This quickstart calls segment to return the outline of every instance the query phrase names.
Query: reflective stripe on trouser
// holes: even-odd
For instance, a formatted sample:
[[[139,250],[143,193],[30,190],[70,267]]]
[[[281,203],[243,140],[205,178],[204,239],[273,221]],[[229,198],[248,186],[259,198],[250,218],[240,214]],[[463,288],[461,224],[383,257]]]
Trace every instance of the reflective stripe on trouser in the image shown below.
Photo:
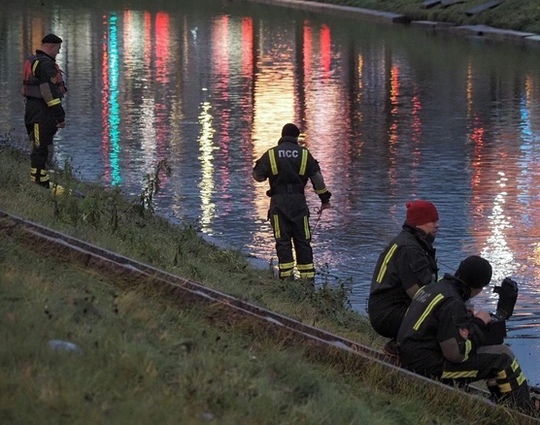
[[[488,389],[497,403],[503,404],[507,403],[527,412],[531,409],[532,405],[529,388],[525,377],[517,360],[515,358],[509,368],[498,373],[496,378],[489,379],[486,382]]]
[[[517,359],[514,359],[511,365],[506,369],[499,372],[495,381],[501,393],[507,393],[518,389],[526,380]]]
[[[294,262],[285,263],[279,262],[278,266],[279,268],[279,277],[283,279],[292,277],[295,263]]]
[[[507,401],[519,408],[527,409],[530,402],[529,391],[527,381],[520,367],[518,362],[510,348],[505,345],[494,345],[479,348],[475,354],[471,356],[468,360],[460,364],[445,362],[444,369],[442,376],[443,381],[461,382],[466,383],[482,379],[486,379],[486,385],[497,402],[503,403]]]
[[[281,214],[271,214],[271,224],[273,229],[276,242],[276,251],[278,258],[280,278],[287,278],[292,276],[295,263],[293,255],[293,243],[296,256],[296,264],[301,278],[314,278],[315,273],[312,250],[310,242],[311,240],[308,217],[305,216],[294,222],[284,218]]]
[[[36,183],[46,187],[49,187],[49,175],[47,171],[43,169],[37,168],[31,168],[31,180]]]
[[[26,125],[29,138],[32,144],[30,157],[31,167],[31,180],[45,187],[49,187],[49,176],[46,165],[49,154],[49,146],[52,146],[54,136],[58,129],[53,121],[50,120],[43,123],[34,123]]]

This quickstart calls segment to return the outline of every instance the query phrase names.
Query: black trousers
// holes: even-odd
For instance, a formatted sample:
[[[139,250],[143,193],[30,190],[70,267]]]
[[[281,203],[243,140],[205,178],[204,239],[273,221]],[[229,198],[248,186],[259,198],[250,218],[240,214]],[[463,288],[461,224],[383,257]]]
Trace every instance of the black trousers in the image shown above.
[[[402,367],[422,375],[439,380],[446,384],[457,386],[464,386],[470,383],[484,380],[494,401],[501,404],[508,404],[525,412],[529,412],[531,408],[530,392],[527,381],[515,356],[509,347],[503,344],[491,345],[481,347],[466,360],[460,363],[455,363],[447,361],[440,363],[440,356],[434,356],[431,350],[427,351],[420,348],[416,349],[412,346],[408,346],[406,350],[400,349]]]
[[[269,215],[276,243],[276,251],[278,259],[279,273],[280,278],[285,279],[293,277],[296,256],[296,267],[302,279],[314,279],[315,274],[315,270],[313,262],[313,253],[311,245],[311,232],[309,222],[309,210],[306,203],[304,195],[298,194],[284,194],[282,195],[276,195],[272,197]]]
[[[488,388],[494,400],[499,403],[507,403],[524,411],[528,411],[531,407],[530,394],[527,381],[516,358],[508,346],[504,345],[493,345],[479,348],[476,353],[467,360],[459,364],[448,362],[444,363],[441,381],[447,383],[468,383],[480,380],[485,380]]]
[[[58,130],[55,119],[51,113],[49,108],[43,99],[31,98],[27,98],[25,109],[25,125],[31,144],[31,153],[30,157],[31,163],[31,179],[36,183],[49,188],[49,176],[47,172],[47,161],[49,153],[49,147],[53,145],[53,139]]]
[[[371,295],[368,302],[368,316],[373,329],[380,335],[387,338],[395,339],[397,335],[402,322],[409,305],[394,296],[386,294],[378,294],[376,295]]]

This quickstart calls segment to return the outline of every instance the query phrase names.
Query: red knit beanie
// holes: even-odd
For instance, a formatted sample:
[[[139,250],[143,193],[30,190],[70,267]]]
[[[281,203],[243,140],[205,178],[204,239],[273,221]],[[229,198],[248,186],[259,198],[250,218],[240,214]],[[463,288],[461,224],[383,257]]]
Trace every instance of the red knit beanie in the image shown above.
[[[419,226],[427,223],[434,222],[439,220],[438,212],[434,204],[428,201],[422,200],[414,200],[406,203],[406,223],[412,226]]]

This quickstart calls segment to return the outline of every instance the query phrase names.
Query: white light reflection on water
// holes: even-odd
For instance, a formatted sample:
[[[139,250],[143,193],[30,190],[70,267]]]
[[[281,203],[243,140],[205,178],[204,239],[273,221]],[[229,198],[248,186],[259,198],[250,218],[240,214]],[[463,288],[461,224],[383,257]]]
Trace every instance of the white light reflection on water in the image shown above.
[[[213,145],[213,140],[214,130],[212,126],[212,122],[213,118],[210,112],[212,105],[208,102],[201,103],[201,112],[199,116],[199,122],[201,126],[201,132],[198,140],[200,153],[199,159],[201,164],[202,177],[199,184],[201,205],[201,214],[200,223],[209,235],[212,235],[212,224],[215,213],[215,205],[212,201],[212,197],[215,188],[214,177],[214,150],[218,148]]]
[[[488,226],[488,236],[485,245],[480,254],[489,260],[495,272],[493,276],[493,280],[498,280],[504,276],[512,275],[517,267],[515,262],[513,253],[509,247],[506,238],[506,232],[513,230],[508,218],[505,214],[504,203],[505,205],[506,192],[502,191],[496,196],[493,201],[492,213],[489,217]],[[504,173],[500,172],[501,178],[496,184],[503,188],[505,187],[505,182]]]

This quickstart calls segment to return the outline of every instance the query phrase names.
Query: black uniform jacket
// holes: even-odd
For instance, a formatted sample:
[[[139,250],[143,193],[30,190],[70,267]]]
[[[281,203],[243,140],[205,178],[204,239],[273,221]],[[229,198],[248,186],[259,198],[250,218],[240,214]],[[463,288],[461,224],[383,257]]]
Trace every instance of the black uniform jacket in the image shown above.
[[[401,232],[393,239],[385,250],[381,253],[374,271],[371,284],[369,302],[370,317],[375,314],[379,320],[384,320],[384,315],[391,314],[395,307],[408,307],[412,298],[405,292],[415,285],[421,286],[426,285],[436,280],[438,270],[435,257],[436,251],[425,232],[414,227],[404,224]]]
[[[286,215],[290,215],[292,219],[309,214],[304,194],[304,187],[310,179],[316,192],[323,203],[328,201],[331,195],[324,182],[319,165],[307,148],[299,145],[296,138],[286,136],[280,138],[277,146],[268,150],[257,160],[253,169],[253,177],[258,181],[269,180],[270,188],[266,194],[272,198],[270,210],[279,211]]]
[[[487,327],[481,319],[473,317],[467,310],[465,303],[469,296],[471,290],[452,275],[447,274],[440,281],[423,287],[416,293],[400,327],[397,340],[402,366],[423,375],[437,377],[441,376],[445,362],[460,363],[466,361],[483,344]]]

